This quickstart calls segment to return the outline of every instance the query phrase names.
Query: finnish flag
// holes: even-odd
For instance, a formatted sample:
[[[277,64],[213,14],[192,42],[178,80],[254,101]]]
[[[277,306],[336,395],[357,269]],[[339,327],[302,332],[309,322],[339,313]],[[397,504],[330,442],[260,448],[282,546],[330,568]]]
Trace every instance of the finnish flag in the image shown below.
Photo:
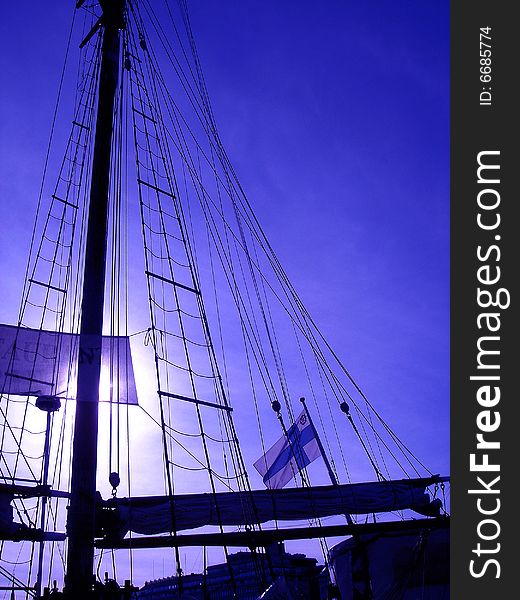
[[[283,488],[297,473],[318,457],[321,453],[318,445],[316,433],[304,410],[292,426],[287,431],[287,436],[283,436],[259,459],[253,465],[263,478],[264,485],[271,489]]]

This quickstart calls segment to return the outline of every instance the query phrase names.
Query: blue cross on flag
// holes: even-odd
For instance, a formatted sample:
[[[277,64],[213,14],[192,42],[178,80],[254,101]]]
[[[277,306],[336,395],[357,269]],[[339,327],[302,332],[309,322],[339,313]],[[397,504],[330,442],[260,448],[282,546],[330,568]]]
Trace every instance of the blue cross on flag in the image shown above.
[[[287,431],[287,436],[283,436],[259,459],[253,464],[262,477],[267,488],[274,489],[283,488],[296,474],[313,461],[321,454],[317,441],[316,433],[304,410],[292,426]]]

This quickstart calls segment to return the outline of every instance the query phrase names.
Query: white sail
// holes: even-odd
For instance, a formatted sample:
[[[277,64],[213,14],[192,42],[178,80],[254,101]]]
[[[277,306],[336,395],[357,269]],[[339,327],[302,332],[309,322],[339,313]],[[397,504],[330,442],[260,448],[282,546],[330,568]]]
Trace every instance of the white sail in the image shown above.
[[[409,480],[375,482],[306,488],[298,488],[271,490],[255,490],[251,492],[226,492],[215,494],[193,494],[164,497],[119,498],[107,501],[106,506],[117,507],[119,533],[124,534],[129,530],[140,534],[153,535],[174,530],[193,529],[208,525],[251,525],[275,520],[302,520],[344,514],[362,514],[410,509],[431,516],[438,516],[440,502],[431,499],[424,489],[436,479],[411,479]]]

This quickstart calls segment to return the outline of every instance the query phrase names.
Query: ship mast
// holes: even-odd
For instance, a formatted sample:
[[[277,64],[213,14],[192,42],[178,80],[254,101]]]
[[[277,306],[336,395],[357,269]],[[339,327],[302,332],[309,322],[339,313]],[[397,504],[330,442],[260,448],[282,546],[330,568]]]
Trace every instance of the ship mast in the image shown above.
[[[120,62],[120,31],[123,27],[125,0],[99,0],[103,13],[101,20],[103,36],[94,148],[93,157],[81,312],[76,412],[73,443],[71,494],[67,523],[68,549],[65,589],[68,596],[72,598],[85,597],[92,588],[94,551],[96,480],[98,429],[98,411],[105,282],[111,151],[115,100]]]

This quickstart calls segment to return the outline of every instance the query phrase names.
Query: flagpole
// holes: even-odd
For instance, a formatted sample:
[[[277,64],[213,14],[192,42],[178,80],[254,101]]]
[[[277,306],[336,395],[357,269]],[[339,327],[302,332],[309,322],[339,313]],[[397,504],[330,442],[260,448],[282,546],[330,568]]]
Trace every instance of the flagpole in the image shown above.
[[[327,469],[331,482],[333,486],[339,486],[339,483],[330,463],[313,422],[311,415],[306,404],[305,398],[301,396],[300,401],[304,408],[305,413],[313,430],[320,451]],[[372,598],[371,583],[368,568],[368,561],[365,547],[361,539],[358,535],[354,534],[353,536],[354,540],[360,549],[362,554],[362,561],[366,588],[362,592],[363,597],[368,600]],[[344,515],[349,525],[353,525],[353,519],[349,513],[345,512]]]
[[[305,413],[314,432],[318,447],[322,456],[328,472],[329,477],[331,481],[332,485],[336,486],[340,485],[333,470],[330,462],[322,444],[321,440],[315,427],[304,397],[301,397],[300,400],[304,408]],[[345,515],[349,524],[353,524],[350,515]]]

